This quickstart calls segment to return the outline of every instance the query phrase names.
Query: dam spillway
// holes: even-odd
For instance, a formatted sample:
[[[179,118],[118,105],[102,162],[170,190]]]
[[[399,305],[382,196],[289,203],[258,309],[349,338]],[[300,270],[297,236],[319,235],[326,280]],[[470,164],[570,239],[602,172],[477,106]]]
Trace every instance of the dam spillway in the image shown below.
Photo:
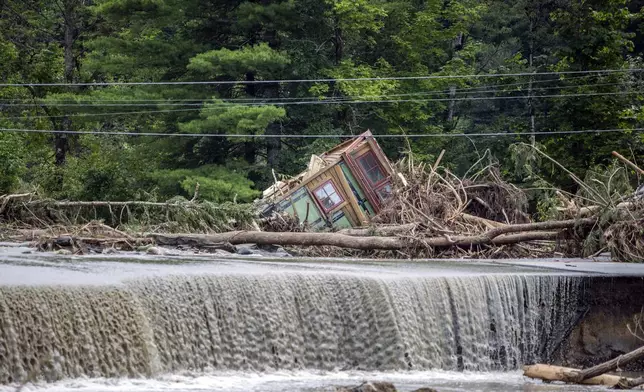
[[[302,369],[399,371],[433,369],[483,371],[518,369],[522,364],[543,360],[552,353],[577,320],[582,276],[533,270],[490,267],[483,264],[450,267],[377,263],[360,264],[289,263],[242,261],[157,264],[90,261],[63,264],[47,260],[11,262],[0,267],[5,271],[0,279],[0,383],[15,383],[36,375],[46,382],[75,377],[146,377],[189,370],[273,371]]]

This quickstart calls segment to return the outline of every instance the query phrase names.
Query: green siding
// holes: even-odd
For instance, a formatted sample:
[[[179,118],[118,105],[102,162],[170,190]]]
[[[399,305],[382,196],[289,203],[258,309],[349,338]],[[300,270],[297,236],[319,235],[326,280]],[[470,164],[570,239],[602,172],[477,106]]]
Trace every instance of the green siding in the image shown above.
[[[302,187],[288,198],[279,203],[279,208],[283,211],[294,216],[297,214],[300,223],[303,223],[306,217],[307,207],[307,203],[309,206],[308,223],[313,228],[319,228],[324,227],[326,223],[319,210],[314,200],[311,199],[306,188]]]
[[[376,215],[373,208],[367,199],[362,189],[356,179],[351,172],[348,166],[344,162],[340,162],[340,166],[345,177],[352,187],[358,194],[360,200],[362,200],[367,209],[366,213],[370,216]]]
[[[350,222],[342,210],[338,211],[333,214],[333,227],[338,228],[351,228],[352,226]]]

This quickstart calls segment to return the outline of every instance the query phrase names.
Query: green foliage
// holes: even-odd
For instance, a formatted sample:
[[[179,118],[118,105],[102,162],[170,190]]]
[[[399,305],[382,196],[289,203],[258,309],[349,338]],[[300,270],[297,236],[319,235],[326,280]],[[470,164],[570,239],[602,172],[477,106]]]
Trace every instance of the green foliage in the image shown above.
[[[201,53],[190,60],[190,63],[187,68],[198,73],[206,75],[208,77],[214,77],[223,75],[240,76],[244,76],[248,72],[257,73],[268,76],[274,76],[279,74],[290,62],[288,55],[272,49],[266,43],[262,43],[255,46],[246,46],[237,50],[230,50],[225,48]]]
[[[617,204],[632,194],[634,190],[630,183],[630,177],[627,170],[620,164],[614,163],[608,166],[598,165],[589,169],[585,175],[584,182],[587,186],[580,189],[578,193],[580,197],[590,201],[589,204],[610,206]]]
[[[575,194],[580,186],[552,164],[518,143],[533,143],[561,164],[592,183],[624,184],[626,172],[605,176],[613,150],[635,158],[644,157],[644,134],[633,130],[644,127],[644,79],[639,71],[586,75],[539,75],[544,72],[642,68],[643,39],[641,2],[623,0],[568,2],[552,0],[486,1],[336,0],[218,1],[180,0],[98,0],[90,3],[77,0],[5,0],[0,8],[0,80],[6,83],[113,82],[223,81],[227,84],[95,86],[91,87],[8,87],[0,89],[0,127],[86,131],[271,135],[271,138],[193,137],[68,136],[66,162],[54,165],[56,136],[0,134],[0,194],[24,185],[37,187],[46,196],[73,199],[166,199],[177,195],[191,199],[198,181],[202,198],[214,202],[249,201],[274,180],[271,173],[295,174],[304,169],[311,154],[324,151],[347,136],[370,129],[377,134],[517,134],[512,136],[434,137],[378,140],[393,161],[410,152],[416,159],[432,163],[444,148],[443,163],[462,175],[485,154],[503,163],[505,177],[531,190],[531,212],[546,216],[554,202],[553,186]],[[625,132],[535,136],[533,140],[523,133],[615,128],[634,129]],[[269,83],[265,81],[282,79],[391,78],[371,81]],[[596,191],[600,198],[613,199],[629,189],[622,185]],[[339,137],[319,140],[277,138],[281,134],[330,135]],[[487,73],[532,74],[536,76],[482,77]],[[442,78],[451,75],[480,75],[476,78]],[[332,105],[320,104],[319,99],[337,100]],[[404,79],[410,76],[430,76],[423,79]],[[64,38],[72,32],[73,43]]]
[[[261,134],[266,127],[271,123],[286,117],[286,112],[284,108],[272,106],[247,106],[226,104],[219,100],[213,100],[207,103],[201,111],[200,118],[184,124],[179,124],[179,128],[186,133],[219,133],[242,134]],[[234,138],[233,141],[244,141],[248,138]]]
[[[23,146],[24,140],[17,135],[12,133],[0,133],[0,194],[8,193],[15,189],[19,183],[21,175],[25,172],[25,150]]]
[[[122,139],[97,136],[85,136],[79,140],[77,147],[83,151],[82,155],[70,157],[64,167],[57,167],[50,162],[41,163],[33,167],[30,171],[31,180],[40,187],[44,195],[57,199],[80,200],[136,200],[144,198],[144,190],[140,188],[139,180],[145,172],[145,165],[155,162],[138,155],[138,151]]]
[[[247,179],[242,170],[212,165],[208,165],[193,169],[159,170],[149,174],[149,181],[156,185],[158,192],[162,199],[180,195],[191,199],[194,195],[197,183],[199,184],[199,198],[205,200],[216,202],[232,201],[249,202],[259,196],[259,192],[252,189],[253,182]]]

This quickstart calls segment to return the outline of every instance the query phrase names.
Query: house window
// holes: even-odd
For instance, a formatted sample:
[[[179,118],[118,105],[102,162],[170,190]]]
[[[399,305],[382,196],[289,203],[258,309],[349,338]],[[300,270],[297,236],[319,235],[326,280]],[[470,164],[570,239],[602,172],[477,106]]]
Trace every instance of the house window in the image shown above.
[[[378,189],[376,191],[382,202],[383,201],[384,201],[390,197],[392,192],[392,187],[390,183],[386,183],[386,184],[382,186]]]
[[[330,180],[314,190],[315,196],[320,203],[324,210],[327,212],[340,205],[344,200],[337,191],[332,181]]]
[[[373,184],[371,185],[375,185],[384,180],[386,176],[374,153],[371,150],[358,158],[358,161],[362,169],[369,180]]]

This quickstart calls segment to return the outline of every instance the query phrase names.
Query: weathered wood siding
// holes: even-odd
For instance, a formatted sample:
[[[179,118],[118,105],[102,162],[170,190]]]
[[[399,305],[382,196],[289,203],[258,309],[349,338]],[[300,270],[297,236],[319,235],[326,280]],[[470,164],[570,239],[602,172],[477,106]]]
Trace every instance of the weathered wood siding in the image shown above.
[[[356,211],[357,201],[352,193],[347,193],[348,185],[346,179],[337,168],[337,165],[324,170],[307,182],[306,186],[311,194],[314,195],[315,190],[327,182],[331,181],[335,190],[342,197],[343,202],[328,212],[324,212],[324,208],[318,204],[319,208],[331,223],[335,227],[359,226],[363,224],[366,219],[363,215]]]

